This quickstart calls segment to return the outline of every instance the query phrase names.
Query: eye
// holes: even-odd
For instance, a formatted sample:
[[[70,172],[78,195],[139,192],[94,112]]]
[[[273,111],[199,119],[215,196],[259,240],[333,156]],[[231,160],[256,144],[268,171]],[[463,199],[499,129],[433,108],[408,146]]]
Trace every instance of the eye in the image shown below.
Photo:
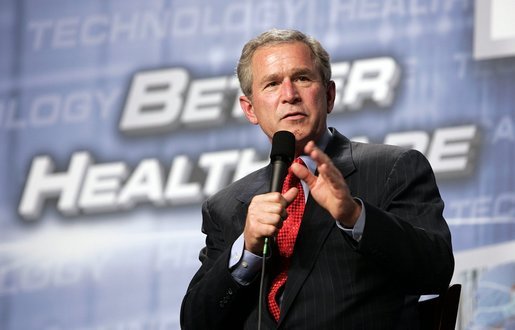
[[[269,83],[265,84],[265,89],[267,88],[271,88],[277,86],[278,84],[278,82],[274,81],[270,81],[272,82],[267,82]]]
[[[295,78],[295,80],[299,82],[310,82],[311,80],[309,76],[305,75],[301,75]]]

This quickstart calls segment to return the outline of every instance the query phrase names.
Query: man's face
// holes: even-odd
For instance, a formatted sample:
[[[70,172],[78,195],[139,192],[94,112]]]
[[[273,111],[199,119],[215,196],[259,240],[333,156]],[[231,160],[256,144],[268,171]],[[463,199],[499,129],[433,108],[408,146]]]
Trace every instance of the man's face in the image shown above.
[[[304,145],[309,141],[318,139],[323,133],[326,128],[326,115],[332,111],[335,95],[335,83],[331,81],[327,87],[323,84],[321,76],[313,61],[309,47],[301,42],[294,43],[285,43],[259,48],[254,54],[252,61],[252,98],[240,97],[240,104],[248,120],[253,124],[259,124],[270,140],[276,131],[285,130],[292,132],[296,138],[298,151],[302,150]]]

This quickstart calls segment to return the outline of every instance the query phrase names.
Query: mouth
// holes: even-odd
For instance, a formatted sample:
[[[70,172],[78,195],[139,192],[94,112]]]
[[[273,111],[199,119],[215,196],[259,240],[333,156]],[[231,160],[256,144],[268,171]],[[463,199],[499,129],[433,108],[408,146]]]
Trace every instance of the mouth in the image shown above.
[[[299,112],[292,112],[287,114],[282,117],[282,120],[299,120],[304,118],[307,117],[306,114]]]

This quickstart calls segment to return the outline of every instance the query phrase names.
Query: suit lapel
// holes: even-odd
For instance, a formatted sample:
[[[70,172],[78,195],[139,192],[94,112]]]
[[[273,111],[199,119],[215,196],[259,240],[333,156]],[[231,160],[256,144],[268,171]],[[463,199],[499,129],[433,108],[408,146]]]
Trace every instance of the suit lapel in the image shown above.
[[[331,132],[333,136],[326,149],[325,152],[332,160],[335,165],[341,172],[344,177],[345,178],[352,174],[356,169],[353,158],[351,144],[350,140],[344,136],[339,133],[336,129],[330,128]]]
[[[270,175],[271,167],[272,166],[268,165],[259,172],[256,177],[249,181],[244,188],[240,192],[240,194],[236,196],[236,199],[241,202],[237,207],[237,208],[233,215],[232,222],[238,236],[243,232],[248,206],[251,200],[255,195],[262,194],[268,192],[270,183]]]
[[[256,176],[251,179],[247,180],[246,184],[243,188],[240,193],[236,198],[240,201],[246,204],[249,204],[251,199],[258,194],[262,194],[268,192],[270,183],[271,175],[271,164],[270,164],[260,170],[259,171]]]
[[[331,216],[310,197],[307,202],[301,226],[296,241],[289,273],[284,292],[279,323],[283,320],[312,268],[327,236],[331,230],[336,225]]]
[[[297,295],[310,272],[325,241],[330,232],[336,225],[335,221],[328,212],[317,204],[310,196],[307,202],[302,222],[295,245],[291,267],[292,271],[289,275],[284,292],[281,308],[281,316],[279,320],[279,325],[286,316]],[[355,165],[352,158],[352,153],[350,141],[334,129],[331,129],[333,137],[329,143],[325,151],[332,160],[335,165],[342,173],[345,178],[351,175],[356,169]]]

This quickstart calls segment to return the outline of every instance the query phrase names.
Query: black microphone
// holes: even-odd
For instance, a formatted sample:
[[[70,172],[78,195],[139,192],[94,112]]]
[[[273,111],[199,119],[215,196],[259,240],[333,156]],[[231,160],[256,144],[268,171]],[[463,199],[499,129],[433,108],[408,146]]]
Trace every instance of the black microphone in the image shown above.
[[[272,167],[272,174],[270,184],[270,192],[281,192],[284,180],[295,155],[295,138],[294,134],[288,131],[277,131],[272,138],[272,146],[270,156]],[[265,238],[263,250],[263,255],[266,256],[268,248],[268,238]]]
[[[270,192],[281,192],[284,180],[286,177],[288,169],[293,161],[295,154],[295,138],[294,134],[288,131],[277,131],[272,138],[272,146],[270,156],[272,168],[272,174],[270,184]],[[261,275],[258,308],[258,330],[261,330],[262,309],[262,305],[264,286],[265,262],[268,251],[268,237],[265,237],[263,249],[263,253]]]
[[[292,163],[295,153],[295,138],[294,134],[288,131],[277,131],[272,138],[272,145],[270,157],[272,166],[272,175],[270,185],[270,192],[281,192],[282,188],[283,182],[287,174],[288,169]]]

